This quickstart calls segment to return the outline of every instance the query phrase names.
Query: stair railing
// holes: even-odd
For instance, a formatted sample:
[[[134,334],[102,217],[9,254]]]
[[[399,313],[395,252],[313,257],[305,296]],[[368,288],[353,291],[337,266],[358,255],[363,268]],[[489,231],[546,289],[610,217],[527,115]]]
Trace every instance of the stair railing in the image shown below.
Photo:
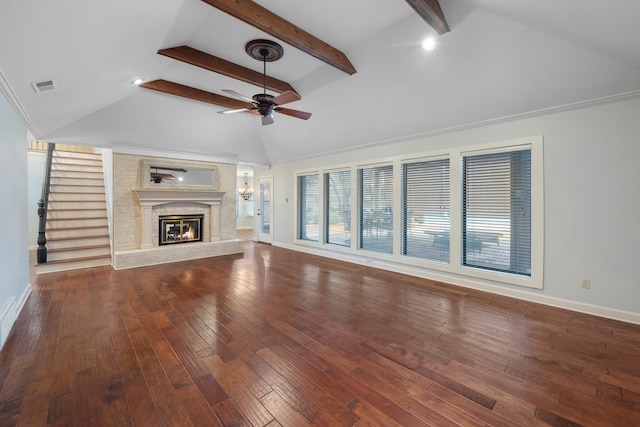
[[[55,144],[49,142],[47,149],[45,168],[41,197],[38,203],[38,214],[39,218],[38,237],[37,242],[38,246],[37,251],[37,264],[47,263],[46,234],[46,224],[47,210],[50,188],[50,182],[52,162],[53,152],[55,149]]]

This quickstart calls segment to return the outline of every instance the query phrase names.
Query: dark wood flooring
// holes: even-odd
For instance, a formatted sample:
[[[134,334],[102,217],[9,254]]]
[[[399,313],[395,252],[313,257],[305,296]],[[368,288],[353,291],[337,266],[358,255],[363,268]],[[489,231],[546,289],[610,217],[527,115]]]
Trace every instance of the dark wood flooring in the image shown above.
[[[247,241],[245,254],[118,271],[105,267],[42,275],[34,281],[33,290],[0,356],[0,426],[8,426],[383,426],[629,426],[640,425],[640,326],[618,322],[309,255]]]

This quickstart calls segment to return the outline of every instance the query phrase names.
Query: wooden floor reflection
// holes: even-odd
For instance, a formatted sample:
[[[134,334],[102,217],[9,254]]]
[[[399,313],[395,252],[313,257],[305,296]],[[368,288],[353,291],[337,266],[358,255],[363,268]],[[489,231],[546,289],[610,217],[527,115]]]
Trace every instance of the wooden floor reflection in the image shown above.
[[[310,255],[252,242],[249,232],[244,254],[118,271],[103,267],[35,276],[32,293],[0,356],[0,426],[125,426],[357,426],[487,425],[496,426],[623,426],[640,425],[640,326],[627,324]]]

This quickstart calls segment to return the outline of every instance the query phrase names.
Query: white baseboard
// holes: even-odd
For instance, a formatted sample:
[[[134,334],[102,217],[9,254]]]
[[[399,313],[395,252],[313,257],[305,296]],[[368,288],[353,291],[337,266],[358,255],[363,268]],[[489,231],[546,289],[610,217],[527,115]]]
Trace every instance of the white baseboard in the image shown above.
[[[640,313],[631,312],[607,307],[600,306],[549,296],[538,290],[526,291],[521,288],[502,286],[485,282],[466,276],[462,276],[431,270],[422,269],[415,267],[377,259],[373,262],[367,258],[341,252],[335,253],[316,249],[311,247],[290,244],[272,243],[276,246],[292,250],[349,262],[356,264],[409,275],[453,285],[483,291],[527,301],[597,316],[640,325]]]
[[[29,283],[16,303],[16,297],[11,297],[0,313],[0,349],[3,347],[18,316],[24,306],[31,291],[31,287]]]
[[[14,296],[12,297],[2,310],[0,314],[0,348],[2,347],[7,339],[15,321],[17,317],[16,301]]]

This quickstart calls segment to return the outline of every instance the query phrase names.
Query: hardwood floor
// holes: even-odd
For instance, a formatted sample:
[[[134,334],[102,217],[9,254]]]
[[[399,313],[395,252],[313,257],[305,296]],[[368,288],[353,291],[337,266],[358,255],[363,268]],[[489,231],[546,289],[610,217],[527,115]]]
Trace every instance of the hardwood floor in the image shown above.
[[[118,271],[105,267],[37,276],[30,296],[0,356],[0,426],[357,426],[545,426],[640,426],[640,327],[291,251],[247,241],[245,254]]]

